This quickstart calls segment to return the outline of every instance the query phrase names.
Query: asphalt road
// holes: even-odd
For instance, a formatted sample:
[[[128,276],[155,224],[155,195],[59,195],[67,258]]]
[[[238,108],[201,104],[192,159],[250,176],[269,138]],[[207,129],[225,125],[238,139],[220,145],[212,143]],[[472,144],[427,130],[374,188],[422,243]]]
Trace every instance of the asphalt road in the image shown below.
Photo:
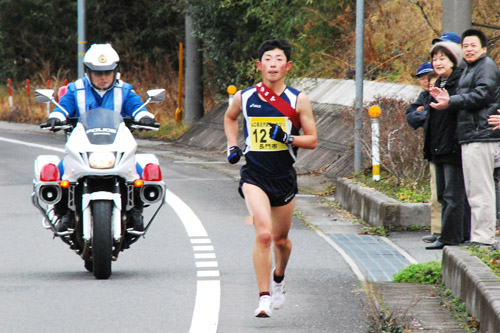
[[[245,225],[246,207],[237,192],[238,167],[229,168],[224,164],[224,156],[215,153],[208,158],[190,154],[190,148],[141,141],[140,151],[156,153],[160,160],[164,180],[170,192],[169,201],[143,239],[121,254],[113,266],[113,274],[109,280],[99,281],[84,269],[82,260],[64,244],[41,226],[41,216],[30,202],[33,162],[38,154],[54,154],[62,156],[63,136],[40,132],[35,126],[29,126],[0,123],[0,222],[2,227],[0,235],[0,332],[275,332],[367,332],[367,315],[362,300],[364,296],[356,277],[338,253],[327,243],[295,217],[291,232],[293,250],[287,273],[287,303],[269,319],[256,318],[252,316],[259,300],[252,266],[253,226]]]

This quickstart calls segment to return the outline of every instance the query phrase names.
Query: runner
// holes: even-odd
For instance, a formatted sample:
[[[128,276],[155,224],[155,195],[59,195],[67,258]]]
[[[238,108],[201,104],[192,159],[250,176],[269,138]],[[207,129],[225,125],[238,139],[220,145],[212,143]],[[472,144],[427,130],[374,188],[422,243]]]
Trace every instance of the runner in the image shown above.
[[[298,148],[314,149],[317,144],[317,132],[310,102],[306,95],[291,87],[285,86],[285,76],[292,66],[290,59],[291,47],[286,40],[274,39],[263,42],[258,49],[259,60],[255,63],[262,74],[263,81],[257,85],[237,92],[225,115],[224,124],[228,145],[228,161],[233,164],[239,162],[240,156],[245,155],[246,163],[241,169],[241,179],[238,192],[244,198],[256,232],[256,239],[253,251],[253,261],[260,298],[258,307],[255,312],[255,317],[270,317],[273,309],[281,309],[285,300],[284,279],[286,267],[291,253],[292,245],[288,235],[292,220],[296,195],[298,191],[296,174],[293,164],[295,162]],[[238,146],[238,117],[242,112],[244,116],[244,127],[245,147],[243,152]],[[272,243],[274,252],[275,268],[273,269],[273,260],[271,250]],[[304,135],[298,134],[301,127]],[[270,289],[271,270],[273,276]]]

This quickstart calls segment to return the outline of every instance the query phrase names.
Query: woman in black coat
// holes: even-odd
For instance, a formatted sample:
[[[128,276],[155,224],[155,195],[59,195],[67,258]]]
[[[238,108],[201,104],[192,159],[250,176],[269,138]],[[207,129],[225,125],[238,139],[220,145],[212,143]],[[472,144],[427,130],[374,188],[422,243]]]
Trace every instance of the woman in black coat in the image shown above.
[[[461,150],[456,136],[457,120],[457,111],[451,109],[437,110],[430,107],[424,126],[424,158],[434,163],[436,167],[436,183],[438,200],[441,204],[442,227],[440,237],[425,249],[441,249],[447,245],[457,245],[464,241],[464,232],[463,223],[465,192],[461,159]],[[455,94],[462,71],[462,50],[458,44],[451,42],[440,42],[433,45],[431,52],[432,63],[434,71],[439,76],[435,84],[436,87],[447,89],[450,96]]]

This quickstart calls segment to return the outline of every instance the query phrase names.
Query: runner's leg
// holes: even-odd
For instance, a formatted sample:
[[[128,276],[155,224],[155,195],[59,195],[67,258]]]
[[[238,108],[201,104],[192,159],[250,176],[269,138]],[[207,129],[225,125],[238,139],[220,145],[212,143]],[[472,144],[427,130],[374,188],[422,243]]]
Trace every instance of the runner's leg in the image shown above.
[[[292,248],[292,244],[288,236],[292,220],[295,201],[295,198],[287,204],[283,206],[275,207],[271,207],[272,227],[272,239],[274,244],[273,248],[274,250],[276,266],[275,273],[278,276],[283,276],[289,259]]]
[[[244,183],[242,189],[249,214],[253,217],[253,221],[256,234],[256,239],[253,252],[253,258],[254,266],[259,292],[269,292],[269,278],[272,266],[272,257],[270,249],[272,240],[271,231],[272,231],[271,222],[271,209],[268,197],[262,189],[252,184]]]

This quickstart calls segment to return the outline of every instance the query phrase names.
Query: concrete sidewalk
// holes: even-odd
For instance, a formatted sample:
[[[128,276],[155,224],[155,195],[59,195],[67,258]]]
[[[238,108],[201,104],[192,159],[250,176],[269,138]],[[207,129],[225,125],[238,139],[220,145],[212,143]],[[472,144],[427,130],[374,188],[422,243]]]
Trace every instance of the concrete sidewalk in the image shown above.
[[[421,239],[427,232],[393,232],[387,237],[374,236],[365,234],[363,227],[352,214],[339,208],[339,204],[334,201],[332,197],[316,197],[309,194],[299,195],[296,202],[296,207],[306,221],[315,229],[319,236],[326,240],[342,255],[362,284],[367,294],[374,301],[381,311],[385,308],[396,322],[409,324],[412,329],[420,331],[437,332],[465,332],[461,324],[448,309],[442,305],[441,299],[434,286],[428,285],[401,283],[392,283],[392,275],[405,266],[415,263],[442,260],[443,250],[433,251],[425,250],[425,244]],[[321,190],[321,184],[325,182],[317,176],[299,176],[299,185],[308,193]]]

